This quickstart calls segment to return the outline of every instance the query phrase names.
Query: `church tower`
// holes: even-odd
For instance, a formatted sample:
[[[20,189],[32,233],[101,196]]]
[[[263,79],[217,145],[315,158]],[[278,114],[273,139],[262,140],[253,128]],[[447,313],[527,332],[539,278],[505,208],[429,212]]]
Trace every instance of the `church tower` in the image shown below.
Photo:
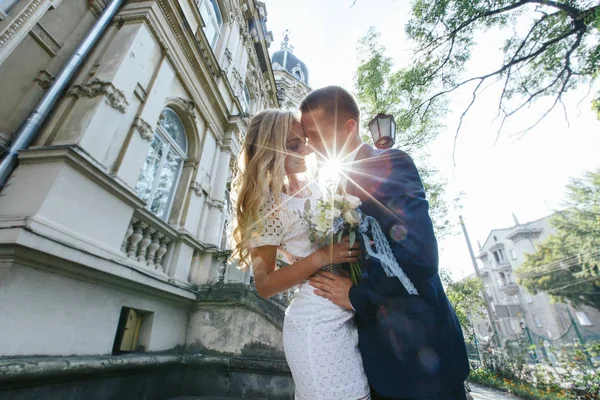
[[[281,49],[273,54],[272,59],[272,67],[277,88],[277,95],[282,109],[297,110],[302,100],[311,90],[309,83],[309,72],[306,64],[293,54],[293,47],[289,43],[289,31],[285,31]]]

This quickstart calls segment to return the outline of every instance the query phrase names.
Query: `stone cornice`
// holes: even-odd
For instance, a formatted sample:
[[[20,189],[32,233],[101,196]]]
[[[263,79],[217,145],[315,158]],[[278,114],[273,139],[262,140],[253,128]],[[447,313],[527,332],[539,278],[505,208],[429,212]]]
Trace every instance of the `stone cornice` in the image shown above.
[[[38,269],[47,270],[54,274],[60,274],[82,280],[86,280],[96,283],[127,290],[174,302],[182,302],[189,305],[193,303],[195,295],[191,290],[191,286],[184,288],[174,285],[164,276],[160,277],[150,271],[132,267],[122,255],[77,237],[47,221],[42,220],[38,217],[32,217],[20,222],[13,221],[10,227],[0,226],[0,230],[9,229],[14,230],[15,243],[5,243],[0,246],[0,259],[4,262],[12,262]]]
[[[0,34],[0,49],[7,43],[10,38],[19,33],[19,32],[25,25],[25,23],[42,4],[46,0],[33,0],[24,8],[21,11],[11,22]]]
[[[37,164],[63,162],[71,166],[81,173],[85,175],[111,193],[123,201],[132,206],[138,208],[144,208],[144,203],[137,196],[135,192],[124,184],[109,176],[103,167],[85,153],[82,149],[72,146],[54,146],[50,147],[44,147],[25,150],[19,153],[19,164]]]

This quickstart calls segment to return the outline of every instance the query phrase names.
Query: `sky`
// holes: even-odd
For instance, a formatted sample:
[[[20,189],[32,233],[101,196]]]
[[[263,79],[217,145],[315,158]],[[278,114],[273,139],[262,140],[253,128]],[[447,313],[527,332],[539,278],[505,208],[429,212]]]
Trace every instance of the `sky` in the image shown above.
[[[547,107],[550,99],[539,101],[505,126],[502,134],[498,136],[497,104],[500,88],[492,84],[478,99],[467,115],[457,138],[455,136],[460,114],[471,99],[468,89],[450,95],[450,112],[445,119],[445,127],[434,142],[425,150],[427,163],[440,171],[441,176],[447,179],[447,200],[451,201],[462,191],[461,209],[451,211],[450,218],[458,223],[458,214],[463,216],[473,246],[477,254],[477,241],[483,244],[491,230],[513,226],[513,212],[521,223],[539,219],[561,207],[569,177],[579,177],[586,171],[600,169],[600,123],[591,109],[587,88],[578,89],[565,97],[568,123],[561,108],[557,108],[541,123],[521,137],[514,135],[533,123]],[[267,28],[273,32],[275,40],[270,49],[271,53],[279,50],[284,30],[290,30],[290,43],[294,48],[294,53],[309,67],[309,84],[313,89],[334,84],[352,90],[357,61],[356,43],[374,25],[380,33],[382,43],[398,68],[408,65],[411,58],[411,46],[404,33],[404,26],[410,16],[410,2],[405,0],[357,0],[353,6],[353,0],[266,0],[268,16]],[[464,237],[458,225],[455,234],[440,241],[440,267],[449,270],[456,280],[474,272]],[[478,34],[477,43],[465,73],[469,75],[497,68],[502,60],[502,31]],[[424,154],[414,154],[415,160],[423,160]]]

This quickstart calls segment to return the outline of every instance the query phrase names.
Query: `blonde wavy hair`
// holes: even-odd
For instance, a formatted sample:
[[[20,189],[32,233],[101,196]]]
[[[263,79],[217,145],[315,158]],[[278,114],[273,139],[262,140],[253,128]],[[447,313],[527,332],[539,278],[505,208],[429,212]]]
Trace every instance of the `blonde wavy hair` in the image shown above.
[[[286,156],[286,138],[288,133],[292,128],[294,122],[299,122],[299,117],[295,112],[272,109],[263,111],[255,115],[250,122],[238,160],[239,171],[233,182],[232,193],[234,216],[232,223],[232,236],[231,240],[232,258],[236,260],[239,268],[245,268],[249,266],[250,245],[253,234],[261,230],[263,222],[260,210],[272,194],[278,206],[280,196],[286,184],[285,160]]]

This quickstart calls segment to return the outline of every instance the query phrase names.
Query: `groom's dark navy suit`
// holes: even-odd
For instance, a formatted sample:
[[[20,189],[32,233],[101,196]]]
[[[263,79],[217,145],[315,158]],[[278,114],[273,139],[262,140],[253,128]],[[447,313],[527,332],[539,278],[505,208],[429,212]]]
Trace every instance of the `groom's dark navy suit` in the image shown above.
[[[347,188],[348,192],[362,198],[362,212],[375,218],[379,223],[389,242],[399,264],[415,286],[419,295],[409,295],[397,278],[387,277],[376,259],[371,258],[365,261],[363,268],[363,280],[350,289],[350,301],[356,312],[360,348],[366,373],[372,387],[381,396],[402,399],[434,398],[443,400],[453,398],[450,393],[460,390],[469,372],[469,366],[462,331],[454,311],[447,298],[438,274],[438,248],[421,179],[411,158],[399,149],[376,150],[364,144],[359,151],[353,164]]]

